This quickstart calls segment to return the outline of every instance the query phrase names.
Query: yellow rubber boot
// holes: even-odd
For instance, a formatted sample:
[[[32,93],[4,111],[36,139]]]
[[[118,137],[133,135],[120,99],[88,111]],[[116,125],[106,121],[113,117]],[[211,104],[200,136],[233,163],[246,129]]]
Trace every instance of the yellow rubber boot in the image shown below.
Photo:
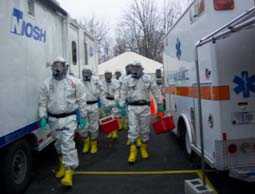
[[[144,143],[142,143],[140,149],[140,151],[142,159],[148,159],[149,157],[148,149],[148,145]]]
[[[90,139],[88,136],[84,141],[83,149],[82,152],[84,153],[88,153],[90,148]]]
[[[122,129],[124,130],[128,130],[128,124],[126,119],[124,117],[122,120]]]
[[[55,175],[57,179],[58,178],[61,178],[65,176],[65,170],[64,165],[62,161],[63,160],[60,160],[58,170],[57,170]]]
[[[93,154],[97,153],[98,151],[97,140],[92,140],[91,143],[91,148],[90,153]]]
[[[117,130],[121,131],[123,129],[122,120],[120,117],[118,120],[119,125],[119,129]]]
[[[137,137],[136,141],[136,145],[137,147],[141,147],[142,143],[142,141],[140,137]]]
[[[131,144],[130,149],[129,157],[128,158],[128,162],[131,163],[135,163],[137,159],[137,148],[135,144]]]
[[[127,146],[130,146],[131,144],[131,142],[129,138],[126,143]]]
[[[73,183],[73,177],[74,171],[70,169],[66,169],[64,178],[62,179],[61,180],[61,184],[64,186],[68,187],[72,187]]]
[[[116,130],[112,132],[112,139],[115,140],[118,138],[118,131]]]
[[[107,137],[107,138],[111,139],[109,138],[112,138],[112,135],[113,133],[112,132],[108,134]]]

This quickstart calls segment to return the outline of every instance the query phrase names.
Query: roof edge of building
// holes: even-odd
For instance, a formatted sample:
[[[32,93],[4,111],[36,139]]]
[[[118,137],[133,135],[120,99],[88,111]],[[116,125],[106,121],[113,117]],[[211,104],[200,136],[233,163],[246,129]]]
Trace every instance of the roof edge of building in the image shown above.
[[[69,15],[67,11],[62,8],[56,1],[52,0],[38,0],[38,1],[46,6],[51,9],[55,11],[57,11],[64,15],[64,16],[68,16]]]

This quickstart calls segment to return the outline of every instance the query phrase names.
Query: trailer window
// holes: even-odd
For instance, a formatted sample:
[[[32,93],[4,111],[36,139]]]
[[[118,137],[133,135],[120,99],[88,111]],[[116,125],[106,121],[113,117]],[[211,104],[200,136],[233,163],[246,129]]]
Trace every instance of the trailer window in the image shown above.
[[[88,47],[86,42],[84,43],[85,55],[85,65],[88,65]]]
[[[89,51],[90,55],[90,57],[93,57],[94,53],[94,51],[93,47],[90,47]]]
[[[195,1],[190,11],[190,20],[192,24],[194,22],[204,13],[205,9],[205,5],[204,0],[195,0]]]
[[[76,65],[77,63],[77,45],[75,41],[72,41],[72,57],[73,65]]]
[[[34,16],[35,16],[35,1],[33,0],[29,0],[27,1],[28,3],[28,14]]]

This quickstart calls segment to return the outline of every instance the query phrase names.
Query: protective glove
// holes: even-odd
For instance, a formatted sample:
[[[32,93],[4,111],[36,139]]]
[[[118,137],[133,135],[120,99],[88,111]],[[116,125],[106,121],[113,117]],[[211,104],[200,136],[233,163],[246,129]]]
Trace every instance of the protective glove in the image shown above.
[[[79,124],[79,128],[82,129],[86,127],[88,123],[87,119],[81,118],[80,117]]]
[[[76,116],[76,119],[79,124],[81,117],[81,113],[79,109],[78,108],[75,112]]]
[[[43,129],[46,128],[47,124],[47,119],[46,118],[42,118],[39,122],[40,129],[41,128]]]
[[[125,107],[121,109],[120,113],[121,117],[126,117],[127,116],[127,112],[126,107]]]
[[[158,108],[158,112],[164,112],[165,110],[164,109],[164,105],[161,103],[160,102],[157,106]]]
[[[98,104],[97,102],[98,108],[100,108],[102,107],[102,102],[100,98],[98,98]]]
[[[120,110],[124,108],[125,108],[125,104],[123,104],[117,101],[116,103],[116,107]]]
[[[124,117],[128,114],[127,113],[125,104],[121,104],[121,103],[117,101],[116,104],[117,109],[118,108],[119,112],[123,118]]]
[[[119,109],[121,109],[121,105],[120,105],[119,101],[116,101],[115,106]]]
[[[120,107],[120,113],[122,117],[126,117],[127,115],[127,107],[128,106],[124,105]]]

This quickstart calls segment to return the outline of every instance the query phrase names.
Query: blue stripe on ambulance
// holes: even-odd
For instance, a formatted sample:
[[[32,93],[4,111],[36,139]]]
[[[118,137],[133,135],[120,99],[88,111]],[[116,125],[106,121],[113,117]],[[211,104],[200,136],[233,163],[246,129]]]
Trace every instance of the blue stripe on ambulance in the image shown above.
[[[17,130],[13,132],[2,137],[0,137],[0,148],[2,148],[13,142],[14,142],[19,139],[20,139],[25,136],[38,129],[39,129],[39,125],[38,122],[35,122],[31,124]]]

